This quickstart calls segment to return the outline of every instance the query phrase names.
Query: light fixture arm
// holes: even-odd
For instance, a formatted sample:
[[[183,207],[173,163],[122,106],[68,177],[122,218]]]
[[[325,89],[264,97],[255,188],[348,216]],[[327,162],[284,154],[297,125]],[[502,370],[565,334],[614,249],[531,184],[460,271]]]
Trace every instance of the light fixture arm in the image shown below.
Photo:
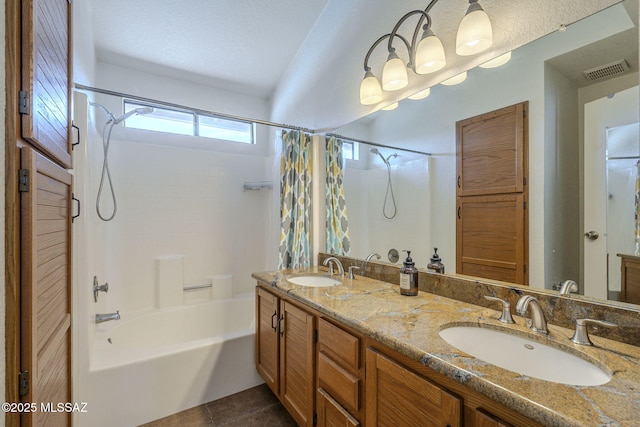
[[[425,30],[431,26],[431,19],[428,13],[439,0],[431,0],[424,11],[420,10],[414,10],[404,15],[395,25],[391,33],[385,34],[375,41],[369,49],[365,57],[364,64],[364,68],[365,72],[372,70],[368,65],[369,59],[373,51],[384,39],[389,38],[387,48],[389,53],[395,49],[392,47],[394,37],[399,37],[404,43],[409,54],[409,64],[413,70],[414,66],[415,49],[419,33],[425,20],[427,21],[426,25],[423,29]],[[404,37],[397,33],[398,29],[407,19],[416,14],[420,14],[419,20],[414,31],[411,43],[408,42]],[[475,0],[469,0],[470,2]]]
[[[365,72],[372,70],[368,65],[369,59],[374,49],[386,38],[390,38],[392,34],[389,33],[382,36],[372,44],[367,53],[365,57],[364,64],[364,68]],[[399,34],[394,35],[401,39],[404,43],[411,56],[411,48],[409,43],[406,38]],[[391,52],[395,50],[392,46],[388,51]],[[411,62],[411,57],[410,60]]]
[[[388,44],[388,50],[390,54],[394,49],[392,45],[394,37],[400,37],[405,43],[409,56],[409,67],[414,70],[414,58],[417,34],[422,23],[426,18],[427,22],[426,27],[430,26],[431,22],[431,19],[425,11],[419,10],[415,10],[405,14],[396,24],[390,34]],[[399,28],[407,19],[416,14],[422,14],[418,24],[415,29],[411,44],[409,44],[407,40],[399,34],[397,32]]]

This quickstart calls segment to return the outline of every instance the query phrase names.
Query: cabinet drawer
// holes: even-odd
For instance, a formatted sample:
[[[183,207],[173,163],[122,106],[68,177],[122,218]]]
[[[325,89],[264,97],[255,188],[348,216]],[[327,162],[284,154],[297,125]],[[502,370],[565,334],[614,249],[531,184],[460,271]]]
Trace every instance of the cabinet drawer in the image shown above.
[[[358,371],[360,367],[360,340],[356,337],[330,323],[324,319],[320,319],[319,324],[318,343],[320,352],[325,353],[341,364],[346,368],[350,369],[354,372]]]
[[[334,398],[348,410],[354,413],[358,412],[360,405],[360,382],[359,378],[351,374],[336,363],[324,354],[320,352],[318,360],[318,385],[328,391],[331,395]]]
[[[357,427],[361,424],[335,401],[326,391],[319,387],[317,399],[318,426],[322,427],[331,426]]]

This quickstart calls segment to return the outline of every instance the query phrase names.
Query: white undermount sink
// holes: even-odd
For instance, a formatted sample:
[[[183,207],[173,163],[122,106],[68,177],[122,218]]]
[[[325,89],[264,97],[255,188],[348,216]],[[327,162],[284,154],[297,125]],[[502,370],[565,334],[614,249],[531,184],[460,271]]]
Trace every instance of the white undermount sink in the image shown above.
[[[325,275],[317,275],[309,274],[311,275],[289,276],[286,280],[297,285],[309,287],[327,287],[334,286],[342,284],[341,281],[336,279],[331,276]]]
[[[610,375],[597,366],[579,357],[559,349],[527,339],[497,330],[472,326],[456,326],[441,330],[439,334],[445,341],[462,351],[484,361],[508,370],[531,377],[563,384],[583,386],[594,386],[608,383],[612,379]]]

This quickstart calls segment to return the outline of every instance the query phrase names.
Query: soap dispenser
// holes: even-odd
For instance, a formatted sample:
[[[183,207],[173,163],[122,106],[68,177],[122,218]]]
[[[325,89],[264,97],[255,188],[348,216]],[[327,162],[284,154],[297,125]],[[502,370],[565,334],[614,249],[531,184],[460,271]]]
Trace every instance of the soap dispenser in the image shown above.
[[[430,260],[430,262],[427,266],[427,268],[430,272],[443,274],[445,271],[445,267],[440,257],[437,253],[437,248],[434,248],[434,253]]]
[[[410,296],[414,296],[418,295],[418,271],[415,264],[410,256],[411,251],[407,250],[402,251],[407,252],[407,256],[400,271],[400,291],[401,295]]]

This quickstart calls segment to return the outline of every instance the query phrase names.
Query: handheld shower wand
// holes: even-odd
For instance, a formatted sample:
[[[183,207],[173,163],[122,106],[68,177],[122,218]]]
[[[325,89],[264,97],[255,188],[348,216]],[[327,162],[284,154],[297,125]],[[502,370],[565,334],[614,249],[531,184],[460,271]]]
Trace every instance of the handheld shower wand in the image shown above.
[[[397,212],[397,208],[392,185],[391,176],[391,172],[390,159],[398,157],[396,153],[391,154],[385,158],[376,147],[371,147],[369,150],[370,152],[379,156],[387,167],[388,177],[387,187],[383,207],[383,213],[384,217],[388,219],[392,219],[396,216]],[[393,213],[388,216],[386,211],[388,196],[390,192],[393,205]]]
[[[107,114],[107,120],[103,129],[103,148],[104,156],[100,182],[96,202],[96,210],[98,217],[104,221],[110,221],[115,217],[117,210],[117,202],[115,194],[108,164],[108,153],[110,145],[111,134],[114,126],[122,122],[134,114],[150,114],[155,110],[150,107],[140,107],[128,112],[117,118],[105,107],[98,103],[90,102],[90,105],[101,109]],[[100,203],[105,177],[109,185],[113,206],[113,213],[109,216],[103,216],[100,207]]]

